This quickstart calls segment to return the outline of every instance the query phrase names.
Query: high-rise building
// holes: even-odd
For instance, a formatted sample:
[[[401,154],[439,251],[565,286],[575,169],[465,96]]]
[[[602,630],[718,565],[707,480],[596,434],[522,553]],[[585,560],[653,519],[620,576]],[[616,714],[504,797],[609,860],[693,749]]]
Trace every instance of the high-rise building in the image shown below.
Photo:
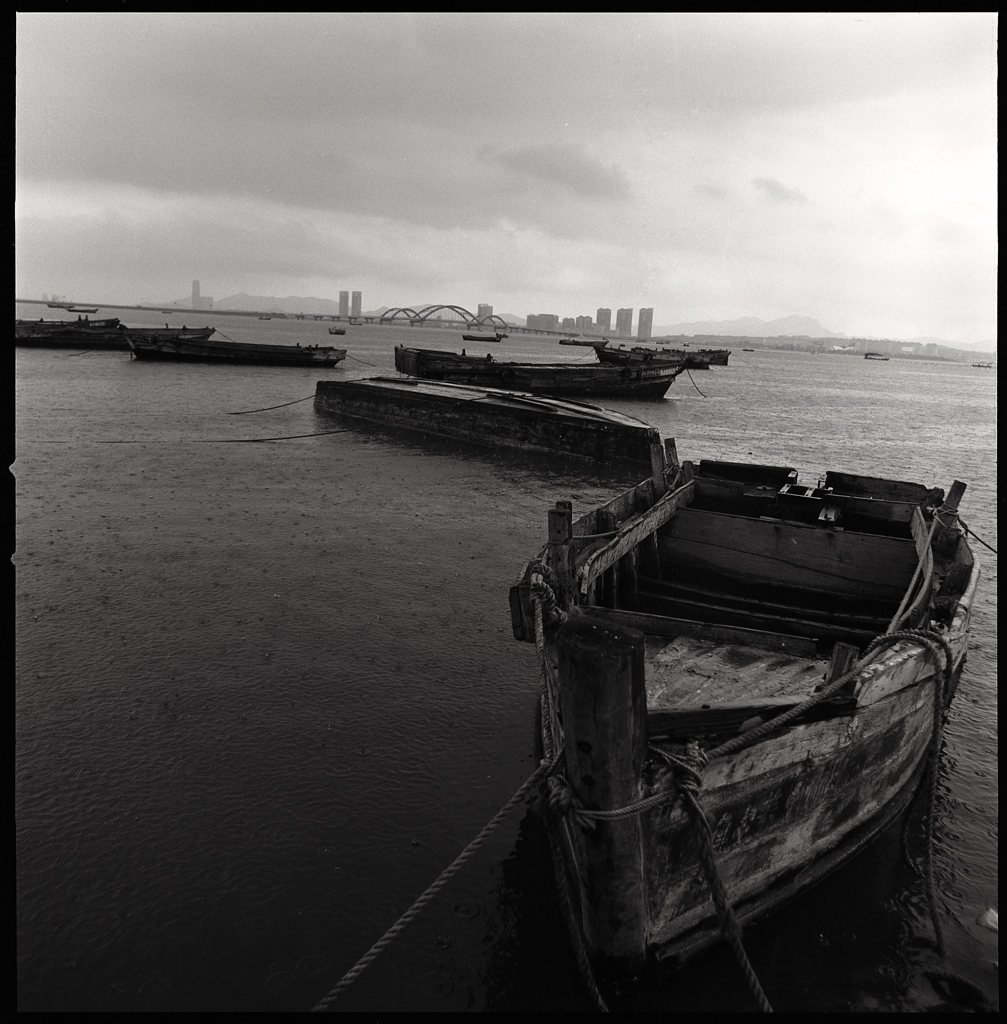
[[[617,310],[616,319],[616,332],[618,337],[628,337],[632,336],[632,330],[633,308],[625,308]]]
[[[196,310],[200,309],[200,280],[192,280],[192,287],[191,308]]]
[[[480,319],[491,317],[493,313],[493,306],[488,304],[479,304],[478,307],[477,317]]]
[[[559,330],[559,316],[552,314],[529,314],[526,319],[526,326],[531,329],[550,330]]]
[[[191,308],[195,310],[205,310],[212,309],[213,301],[213,297],[201,295],[199,280],[193,280],[192,285]]]
[[[339,292],[339,316],[349,316],[349,292],[344,290]]]
[[[571,317],[564,317],[561,322],[561,329],[565,331],[572,331],[576,329],[576,320]]]
[[[598,329],[603,332],[611,332],[611,309],[607,308],[598,308],[596,318]]]
[[[594,325],[592,317],[588,316],[580,316],[576,318],[576,329],[583,331],[588,331],[592,330]]]
[[[641,308],[639,312],[637,335],[640,339],[650,339],[652,336],[653,322],[653,308]]]
[[[358,317],[361,315],[362,303],[362,295],[361,291],[353,291],[351,294],[351,317]]]

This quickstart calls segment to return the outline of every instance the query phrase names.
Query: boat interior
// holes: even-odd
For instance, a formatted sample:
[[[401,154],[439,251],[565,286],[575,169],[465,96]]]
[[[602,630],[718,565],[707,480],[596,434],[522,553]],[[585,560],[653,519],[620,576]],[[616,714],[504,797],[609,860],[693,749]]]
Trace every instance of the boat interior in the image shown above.
[[[923,515],[921,508],[956,507],[964,485],[945,502],[944,491],[915,484],[830,472],[813,487],[800,486],[794,468],[709,461],[683,465],[661,497],[651,479],[572,523],[579,612],[641,630],[646,638],[646,682],[650,726],[669,735],[695,735],[697,715],[718,731],[735,729],[771,705],[792,706],[847,670],[873,638],[896,628],[909,628],[943,616],[948,622],[970,577],[971,553],[955,528]],[[853,699],[834,701],[832,711]]]

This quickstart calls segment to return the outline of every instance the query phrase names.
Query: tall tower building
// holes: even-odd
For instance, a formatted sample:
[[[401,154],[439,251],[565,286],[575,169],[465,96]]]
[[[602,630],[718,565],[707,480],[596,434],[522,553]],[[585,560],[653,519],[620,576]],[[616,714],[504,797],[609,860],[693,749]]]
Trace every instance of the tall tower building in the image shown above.
[[[600,331],[606,333],[611,331],[611,309],[607,308],[598,308],[596,316],[597,326]]]
[[[637,334],[640,339],[649,339],[652,337],[653,323],[653,308],[641,308],[639,314]]]
[[[191,309],[197,310],[201,308],[200,301],[200,281],[194,279],[192,282]]]
[[[632,336],[632,330],[633,308],[625,308],[617,310],[616,319],[616,332],[618,337],[628,337]]]
[[[491,317],[493,313],[493,306],[489,304],[479,304],[478,307],[477,318],[480,319]]]
[[[353,291],[351,297],[351,316],[358,317],[361,315],[362,303],[362,293],[359,291]]]
[[[349,316],[349,291],[339,291],[339,316]]]

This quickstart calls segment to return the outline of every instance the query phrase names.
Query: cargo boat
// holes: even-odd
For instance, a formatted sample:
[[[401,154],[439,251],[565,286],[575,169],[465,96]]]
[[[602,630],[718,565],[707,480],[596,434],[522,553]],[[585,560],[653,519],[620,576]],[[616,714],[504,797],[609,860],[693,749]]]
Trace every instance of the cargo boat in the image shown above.
[[[123,331],[134,358],[139,360],[212,363],[238,365],[333,367],[345,358],[347,350],[332,347],[243,343],[209,338],[215,329],[209,327],[201,329],[146,329],[124,328]]]
[[[646,399],[662,399],[683,368],[673,365],[617,367],[578,363],[524,363],[495,361],[490,355],[480,357],[450,352],[397,346],[395,352],[395,369],[411,376],[493,388],[513,390],[532,394],[565,397],[616,397]]]

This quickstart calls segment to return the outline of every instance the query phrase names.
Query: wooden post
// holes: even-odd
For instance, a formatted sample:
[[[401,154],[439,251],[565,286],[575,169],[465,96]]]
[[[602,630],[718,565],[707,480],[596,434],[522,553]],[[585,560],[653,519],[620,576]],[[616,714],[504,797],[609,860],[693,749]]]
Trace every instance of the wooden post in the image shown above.
[[[860,656],[860,649],[855,646],[842,642],[837,642],[833,648],[829,664],[822,683],[815,687],[816,692],[823,689],[832,682],[851,670]],[[854,686],[852,682],[845,686],[841,692],[853,694]]]
[[[667,491],[665,452],[663,448],[659,431],[654,427],[649,431],[650,445],[650,456],[655,499],[662,497]]]
[[[960,501],[968,485],[960,481],[955,480],[943,504],[946,509],[957,510]]]
[[[642,771],[647,749],[647,721],[643,634],[635,630],[599,622],[592,617],[574,615],[560,627],[558,639],[559,708],[564,725],[567,781],[587,809],[612,810],[632,804],[643,797]],[[589,949],[619,974],[633,974],[645,965],[648,923],[642,818],[634,815],[623,819],[597,822],[592,830],[573,825],[566,830],[575,849],[580,874],[569,873],[570,885],[579,886],[583,928]]]
[[[558,591],[556,595],[558,604],[564,609],[569,609],[573,602],[574,574],[572,552],[570,543],[572,536],[572,501],[557,501],[555,508],[549,511],[549,525],[547,555],[547,563],[555,578]]]
[[[676,442],[674,438],[667,438],[665,441],[665,454],[667,467],[671,470],[677,470],[680,466],[677,450]]]

